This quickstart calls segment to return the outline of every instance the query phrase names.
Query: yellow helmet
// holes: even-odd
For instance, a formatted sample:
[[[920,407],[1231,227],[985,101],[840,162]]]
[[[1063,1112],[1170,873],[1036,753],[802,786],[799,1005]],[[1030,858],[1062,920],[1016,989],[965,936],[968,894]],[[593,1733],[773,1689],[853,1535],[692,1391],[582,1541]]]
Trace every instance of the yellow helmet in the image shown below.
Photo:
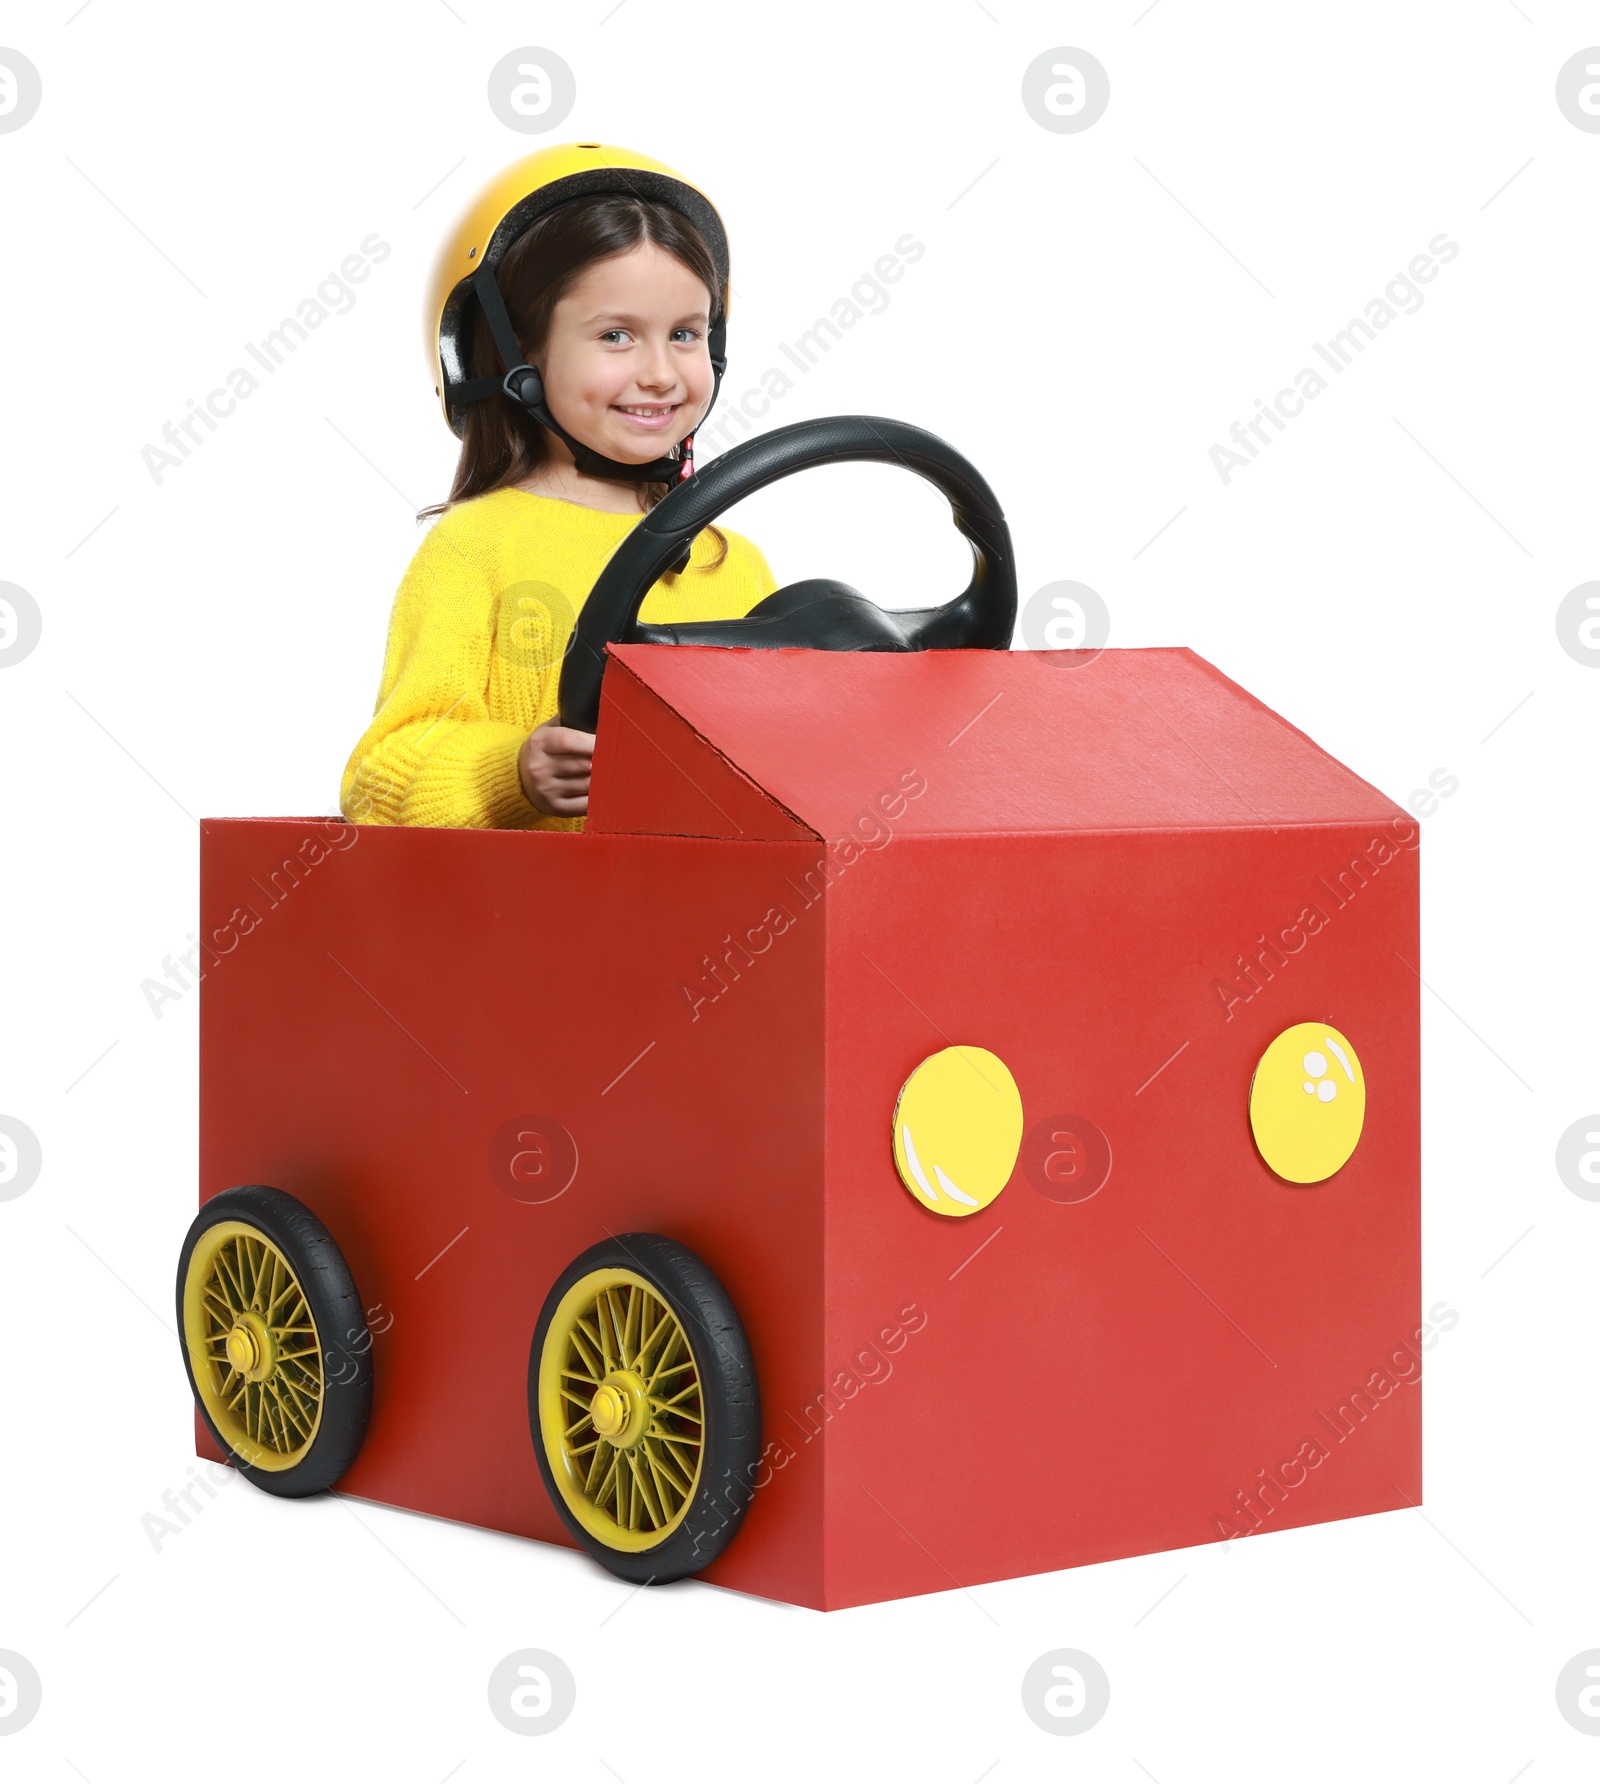
[[[460,438],[468,405],[504,393],[557,432],[581,455],[586,454],[545,411],[538,372],[525,365],[494,276],[509,246],[540,217],[571,200],[608,193],[664,202],[694,224],[710,249],[720,284],[721,315],[711,330],[708,345],[716,379],[712,403],[725,366],[725,323],[729,294],[729,251],[723,223],[709,198],[672,168],[634,151],[607,144],[579,143],[550,147],[522,157],[497,173],[474,198],[441,246],[428,283],[424,315],[424,342],[431,378],[446,421]],[[472,378],[466,355],[466,325],[475,301],[491,329],[506,367],[505,378]],[[646,481],[665,464],[604,468],[612,463],[588,452],[592,471]]]

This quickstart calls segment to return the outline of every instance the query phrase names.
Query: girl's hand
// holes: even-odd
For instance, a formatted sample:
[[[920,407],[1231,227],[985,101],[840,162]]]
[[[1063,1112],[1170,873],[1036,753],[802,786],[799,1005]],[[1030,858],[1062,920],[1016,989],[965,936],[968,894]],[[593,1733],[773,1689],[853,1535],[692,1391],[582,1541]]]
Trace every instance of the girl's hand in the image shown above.
[[[594,734],[563,726],[555,719],[543,722],[531,732],[519,752],[518,769],[523,793],[535,809],[547,815],[565,817],[586,815],[594,741]]]

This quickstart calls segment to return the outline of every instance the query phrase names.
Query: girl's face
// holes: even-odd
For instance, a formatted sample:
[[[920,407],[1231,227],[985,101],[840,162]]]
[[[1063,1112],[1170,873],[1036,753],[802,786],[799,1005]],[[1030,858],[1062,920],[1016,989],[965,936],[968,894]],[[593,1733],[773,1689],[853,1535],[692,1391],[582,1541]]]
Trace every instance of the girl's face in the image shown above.
[[[554,307],[546,348],[538,360],[550,411],[566,430],[592,449],[619,462],[643,464],[664,454],[694,428],[710,401],[714,382],[707,344],[709,293],[686,266],[650,242],[590,265]]]

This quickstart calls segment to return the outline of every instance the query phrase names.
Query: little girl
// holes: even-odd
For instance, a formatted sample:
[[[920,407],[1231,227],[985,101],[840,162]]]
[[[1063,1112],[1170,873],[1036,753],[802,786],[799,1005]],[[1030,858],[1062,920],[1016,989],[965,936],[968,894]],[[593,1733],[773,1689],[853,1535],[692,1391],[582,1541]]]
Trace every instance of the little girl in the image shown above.
[[[474,202],[440,255],[428,315],[428,351],[447,420],[464,443],[449,496],[396,592],[375,714],[344,769],[340,808],[350,821],[431,826],[582,830],[586,810],[594,736],[556,723],[560,667],[576,616],[609,555],[678,478],[692,474],[692,435],[712,405],[720,378],[729,261],[721,221],[705,197],[665,166],[624,150],[586,143],[533,154],[507,168]],[[640,615],[654,624],[741,617],[777,586],[761,553],[740,535],[712,526],[696,538],[688,558],[648,591]]]

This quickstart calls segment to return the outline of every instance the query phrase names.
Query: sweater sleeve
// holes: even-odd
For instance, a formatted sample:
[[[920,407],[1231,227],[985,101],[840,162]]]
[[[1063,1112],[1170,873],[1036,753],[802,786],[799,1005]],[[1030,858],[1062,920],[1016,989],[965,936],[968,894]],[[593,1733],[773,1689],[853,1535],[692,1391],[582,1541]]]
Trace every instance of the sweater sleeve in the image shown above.
[[[352,822],[466,828],[568,828],[571,822],[547,818],[527,802],[516,765],[527,728],[490,717],[487,709],[488,659],[494,636],[494,597],[487,569],[458,541],[446,515],[437,523],[419,548],[398,589],[391,614],[382,679],[373,719],[349,758],[341,781],[341,811]]]

